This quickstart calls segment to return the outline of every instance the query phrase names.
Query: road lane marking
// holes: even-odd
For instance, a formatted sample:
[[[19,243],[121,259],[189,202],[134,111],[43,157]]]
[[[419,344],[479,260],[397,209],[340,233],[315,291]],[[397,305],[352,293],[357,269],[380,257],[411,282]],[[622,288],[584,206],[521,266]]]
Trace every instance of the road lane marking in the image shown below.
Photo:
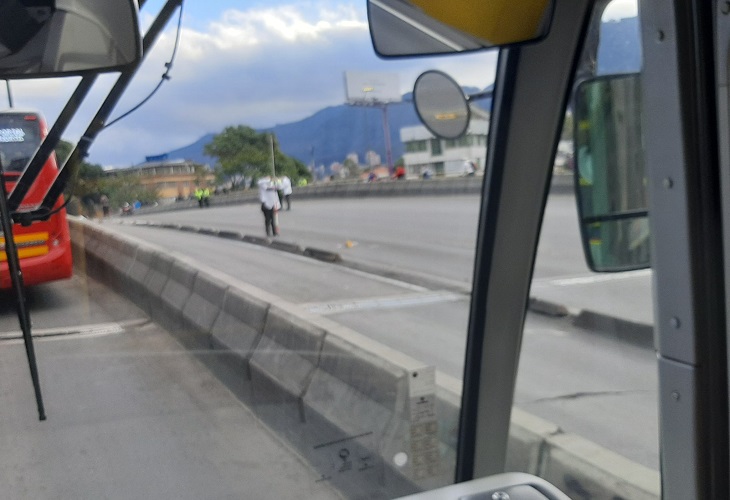
[[[537,336],[540,335],[549,335],[557,337],[566,337],[568,334],[568,332],[552,328],[541,328],[537,327],[533,328],[529,327],[524,327],[524,334],[532,336],[533,335]]]
[[[437,291],[433,292],[410,294],[379,298],[375,298],[355,300],[332,301],[324,303],[309,303],[300,305],[310,312],[323,315],[347,312],[382,309],[395,309],[399,308],[458,301],[463,300],[469,300],[469,296],[445,291]]]
[[[44,329],[32,329],[31,332],[34,339],[45,340],[53,340],[84,337],[86,338],[103,336],[122,333],[128,328],[140,326],[149,323],[149,319],[137,319],[119,322],[115,322],[96,324],[68,326]],[[22,331],[0,332],[0,342],[13,344],[23,340]]]
[[[645,270],[627,271],[619,273],[613,273],[595,274],[584,276],[580,276],[565,278],[549,278],[537,279],[533,281],[533,286],[566,286],[592,284],[606,282],[649,277],[651,276],[651,269],[643,269]]]

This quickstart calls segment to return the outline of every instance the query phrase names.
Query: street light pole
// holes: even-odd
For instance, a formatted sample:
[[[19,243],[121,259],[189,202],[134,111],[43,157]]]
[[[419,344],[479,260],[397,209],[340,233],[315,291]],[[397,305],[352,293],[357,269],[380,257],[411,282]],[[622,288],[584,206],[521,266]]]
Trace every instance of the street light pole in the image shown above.
[[[270,144],[271,158],[271,162],[272,176],[276,178],[275,162],[274,155],[274,151],[273,134],[270,134],[269,137]]]

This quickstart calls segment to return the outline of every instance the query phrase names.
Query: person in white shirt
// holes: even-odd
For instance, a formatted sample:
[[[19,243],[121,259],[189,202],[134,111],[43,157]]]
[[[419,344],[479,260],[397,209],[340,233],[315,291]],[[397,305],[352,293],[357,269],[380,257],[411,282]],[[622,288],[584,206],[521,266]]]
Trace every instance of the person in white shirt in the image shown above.
[[[275,181],[271,177],[267,176],[258,180],[259,196],[261,203],[261,211],[263,212],[265,221],[265,228],[267,236],[279,236],[279,230],[277,221],[276,212],[280,207],[279,199],[277,193],[277,189]]]
[[[473,162],[465,159],[462,168],[462,174],[465,176],[474,176],[476,170]]]
[[[278,188],[281,193],[282,197],[282,204],[286,201],[286,210],[289,211],[291,207],[290,202],[290,196],[292,193],[292,186],[290,178],[288,176],[284,176],[279,179],[279,183]]]

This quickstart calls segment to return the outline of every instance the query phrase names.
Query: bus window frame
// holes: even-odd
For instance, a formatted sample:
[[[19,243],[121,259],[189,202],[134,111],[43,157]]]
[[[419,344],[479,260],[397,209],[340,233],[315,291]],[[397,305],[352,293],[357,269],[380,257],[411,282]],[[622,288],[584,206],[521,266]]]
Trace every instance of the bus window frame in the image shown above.
[[[510,420],[527,303],[542,219],[549,189],[554,158],[562,128],[562,124],[591,17],[593,2],[582,0],[570,2],[557,1],[549,35],[537,43],[500,50],[477,239],[472,297],[470,309],[455,481],[459,482],[503,472],[505,467]],[[520,220],[520,231],[513,231],[514,220]],[[530,148],[524,147],[525,138],[529,138]]]

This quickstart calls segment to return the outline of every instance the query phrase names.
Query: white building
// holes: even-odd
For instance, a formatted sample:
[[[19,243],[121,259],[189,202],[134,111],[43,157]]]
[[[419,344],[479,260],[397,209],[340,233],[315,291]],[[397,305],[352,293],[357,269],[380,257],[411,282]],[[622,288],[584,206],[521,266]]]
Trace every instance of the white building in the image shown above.
[[[378,166],[382,164],[381,157],[376,151],[368,150],[365,155],[366,165],[371,168]]]
[[[486,149],[489,124],[488,115],[482,111],[477,111],[473,108],[471,120],[467,131],[462,137],[453,140],[437,139],[424,125],[405,127],[400,130],[400,138],[404,146],[404,162],[408,178],[420,177],[427,168],[436,176],[454,176],[463,175],[463,165],[465,160],[472,161],[477,165],[477,173],[483,173],[486,157]]]

